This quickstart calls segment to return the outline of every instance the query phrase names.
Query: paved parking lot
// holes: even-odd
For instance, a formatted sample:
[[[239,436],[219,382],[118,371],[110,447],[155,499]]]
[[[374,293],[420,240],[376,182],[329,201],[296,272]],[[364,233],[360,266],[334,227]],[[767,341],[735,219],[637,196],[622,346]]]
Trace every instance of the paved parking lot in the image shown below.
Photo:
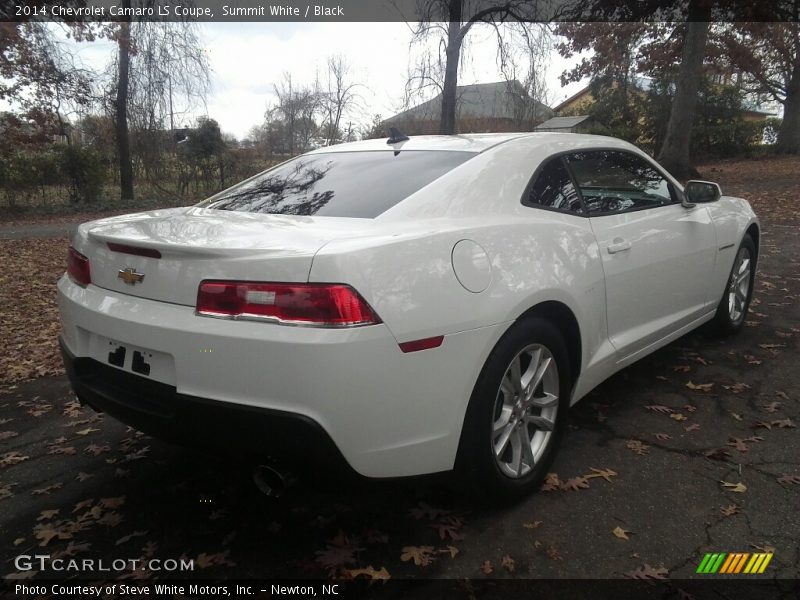
[[[774,552],[765,576],[785,588],[800,569],[800,371],[797,360],[800,335],[800,220],[795,216],[793,177],[771,179],[754,200],[764,230],[754,306],[742,334],[722,341],[701,330],[679,340],[611,378],[573,409],[570,428],[544,490],[515,506],[494,510],[466,504],[438,479],[384,483],[342,482],[308,473],[277,502],[257,493],[245,468],[166,445],[76,405],[64,377],[48,377],[2,388],[0,399],[0,574],[21,576],[12,563],[15,555],[40,553],[70,557],[193,558],[197,575],[224,577],[523,578],[593,578],[646,577],[679,580],[693,575],[705,552]],[[745,194],[754,184],[726,167],[716,173],[728,192]],[[136,577],[159,577],[150,571]]]

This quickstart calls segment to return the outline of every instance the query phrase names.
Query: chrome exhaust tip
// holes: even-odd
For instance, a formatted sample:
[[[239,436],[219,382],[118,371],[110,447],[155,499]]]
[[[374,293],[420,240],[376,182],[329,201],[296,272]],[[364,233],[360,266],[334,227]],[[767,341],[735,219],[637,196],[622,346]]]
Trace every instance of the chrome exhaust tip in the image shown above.
[[[253,480],[257,488],[266,496],[272,498],[278,498],[295,482],[295,478],[288,472],[283,472],[270,465],[256,465],[253,470]]]

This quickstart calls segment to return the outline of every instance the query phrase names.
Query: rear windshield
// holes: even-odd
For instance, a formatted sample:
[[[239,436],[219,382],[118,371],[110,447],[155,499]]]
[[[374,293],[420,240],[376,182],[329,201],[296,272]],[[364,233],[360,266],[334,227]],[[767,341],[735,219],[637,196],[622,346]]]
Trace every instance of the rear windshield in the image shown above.
[[[475,155],[469,152],[437,151],[373,151],[369,152],[339,152],[300,156],[197,205],[206,208],[257,213],[374,218],[412,194]]]

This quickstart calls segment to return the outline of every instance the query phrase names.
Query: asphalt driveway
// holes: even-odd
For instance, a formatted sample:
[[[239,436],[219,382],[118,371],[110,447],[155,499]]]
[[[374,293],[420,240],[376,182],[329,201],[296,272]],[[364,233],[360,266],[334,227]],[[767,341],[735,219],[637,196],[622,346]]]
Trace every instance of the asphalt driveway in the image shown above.
[[[169,446],[77,405],[63,377],[49,377],[5,387],[0,392],[0,575],[41,579],[49,574],[17,571],[12,558],[21,554],[47,554],[65,557],[193,558],[197,577],[333,577],[489,579],[494,578],[666,578],[671,581],[692,577],[706,552],[772,552],[774,556],[764,575],[785,590],[800,571],[800,371],[797,360],[800,337],[800,221],[794,214],[792,177],[755,201],[764,229],[755,298],[747,325],[736,338],[721,340],[702,330],[686,336],[604,382],[572,410],[570,427],[544,490],[515,506],[494,510],[465,503],[438,479],[379,483],[344,482],[310,471],[278,501],[262,497],[254,488],[245,467]],[[716,173],[734,193],[750,185],[731,172]],[[135,572],[135,578],[159,578],[158,572]]]

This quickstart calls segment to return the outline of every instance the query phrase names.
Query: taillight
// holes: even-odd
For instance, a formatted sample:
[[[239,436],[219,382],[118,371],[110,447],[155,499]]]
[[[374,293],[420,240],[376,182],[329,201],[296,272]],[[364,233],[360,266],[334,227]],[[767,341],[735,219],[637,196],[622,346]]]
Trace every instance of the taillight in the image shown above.
[[[67,272],[70,278],[77,284],[85,287],[91,282],[90,263],[88,258],[80,253],[71,246],[68,252],[68,257]]]
[[[326,327],[349,327],[376,324],[382,322],[364,299],[352,287],[341,284],[308,284],[260,283],[229,281],[202,281],[199,287],[196,312],[200,315],[225,318],[263,320],[284,324]]]

